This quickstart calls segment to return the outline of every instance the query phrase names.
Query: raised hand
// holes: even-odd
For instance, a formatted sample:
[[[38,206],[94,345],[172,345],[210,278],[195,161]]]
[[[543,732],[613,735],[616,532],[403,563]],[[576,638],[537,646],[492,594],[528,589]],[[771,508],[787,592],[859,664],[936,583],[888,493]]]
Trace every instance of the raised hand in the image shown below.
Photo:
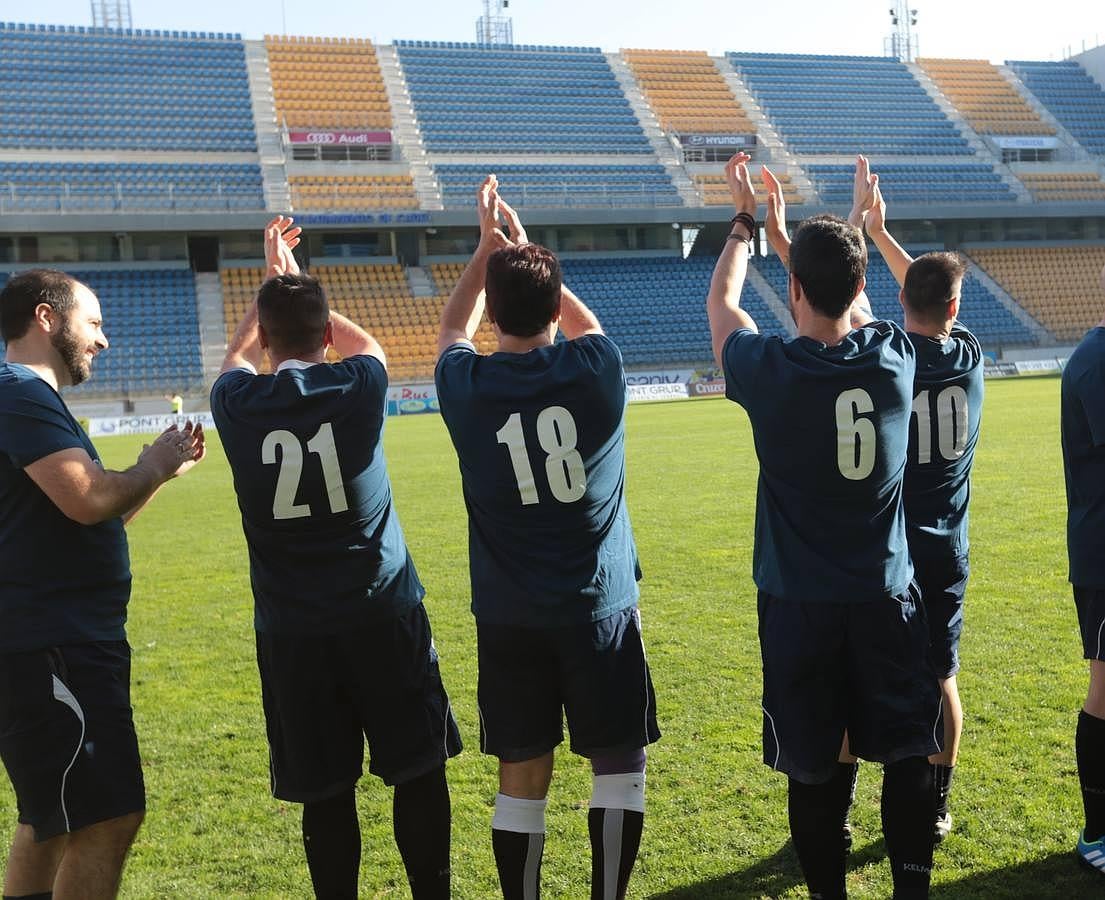
[[[876,182],[873,192],[873,202],[864,219],[864,224],[869,234],[878,231],[885,230],[886,224],[886,204],[880,188]]]
[[[477,205],[481,230],[480,248],[486,253],[528,242],[527,235],[517,212],[498,195],[498,185],[496,176],[492,174],[487,176],[477,192]],[[513,237],[507,237],[500,224],[500,218],[505,218]]]
[[[265,228],[264,237],[266,264],[266,279],[285,274],[297,275],[300,271],[292,251],[300,241],[301,227],[291,227],[294,219],[281,215],[273,219]]]
[[[144,446],[138,458],[138,462],[152,465],[163,481],[184,473],[205,456],[205,441],[202,426],[195,426],[189,421],[182,430],[173,425],[166,429],[150,444]]]
[[[738,151],[727,163],[725,169],[726,180],[736,211],[746,213],[755,218],[757,207],[755,193],[748,170],[747,165],[751,158],[748,154]]]
[[[786,207],[785,200],[780,182],[767,167],[763,166],[761,170],[761,175],[767,194],[767,212],[765,226],[766,235],[768,242],[782,260],[787,264],[789,257],[789,248],[790,242],[786,227]]]
[[[859,155],[857,159],[853,188],[853,206],[848,218],[849,222],[857,227],[862,227],[866,216],[874,204],[874,193],[878,183],[878,175],[870,173],[870,164],[866,157]]]

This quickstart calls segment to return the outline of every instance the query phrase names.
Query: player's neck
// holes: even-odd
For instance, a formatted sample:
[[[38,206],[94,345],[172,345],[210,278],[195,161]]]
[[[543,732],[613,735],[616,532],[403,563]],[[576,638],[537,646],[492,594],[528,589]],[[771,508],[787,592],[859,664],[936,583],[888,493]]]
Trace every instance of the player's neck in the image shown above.
[[[270,347],[270,361],[274,372],[281,365],[287,361],[294,360],[310,364],[324,363],[326,355],[326,346],[312,353],[287,355],[287,356],[273,354]]]
[[[954,320],[940,323],[927,322],[912,316],[906,312],[904,325],[907,332],[912,333],[942,341],[948,340]]]
[[[59,377],[60,358],[56,366],[49,357],[56,357],[56,353],[50,352],[44,355],[40,348],[30,346],[24,341],[14,341],[8,345],[5,356],[7,362],[21,365],[32,370],[40,377],[57,391],[61,385],[68,385],[69,381]]]
[[[797,323],[797,331],[800,336],[812,339],[828,346],[834,346],[842,342],[852,330],[850,315],[846,315],[838,319],[834,319],[814,314],[802,317]]]
[[[552,341],[548,332],[543,331],[535,335],[523,337],[499,333],[498,338],[498,351],[510,353],[523,354],[538,348],[551,345]]]

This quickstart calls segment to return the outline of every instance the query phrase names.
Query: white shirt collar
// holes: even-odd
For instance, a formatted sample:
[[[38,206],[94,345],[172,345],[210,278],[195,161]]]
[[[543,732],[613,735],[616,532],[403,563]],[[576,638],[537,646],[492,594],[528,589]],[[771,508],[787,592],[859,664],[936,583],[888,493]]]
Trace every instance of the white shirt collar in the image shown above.
[[[292,358],[284,361],[277,366],[274,375],[286,370],[296,369],[298,370],[307,369],[320,363],[307,362],[302,360]]]

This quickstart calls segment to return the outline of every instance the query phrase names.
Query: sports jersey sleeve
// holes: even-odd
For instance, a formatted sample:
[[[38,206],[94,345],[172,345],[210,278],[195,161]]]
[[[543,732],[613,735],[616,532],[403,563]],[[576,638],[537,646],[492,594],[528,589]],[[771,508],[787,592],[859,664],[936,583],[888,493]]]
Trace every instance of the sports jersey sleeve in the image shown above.
[[[386,368],[377,357],[367,355],[350,356],[336,365],[341,366],[348,370],[352,376],[366,393],[375,396],[383,406],[386,397],[389,382]]]
[[[445,349],[439,357],[435,371],[435,383],[443,414],[447,416],[447,409],[451,401],[459,401],[466,391],[466,385],[471,386],[471,370],[478,357],[474,345],[468,341],[460,341]]]
[[[251,382],[256,373],[253,369],[237,368],[223,373],[217,378],[211,390],[210,399],[212,415],[215,417],[217,426],[220,417],[225,417],[235,394]]]
[[[48,385],[37,380],[22,382],[19,390],[11,392],[0,412],[0,451],[7,455],[15,467],[24,468],[34,462],[58,451],[77,448],[86,449],[80,435],[75,432],[72,422],[60,405],[60,401]]]
[[[1105,447],[1105,361],[1100,361],[1084,373],[1078,384],[1078,394],[1094,447]]]
[[[726,398],[746,407],[754,391],[755,377],[760,374],[767,340],[764,336],[748,329],[741,328],[735,331],[728,337],[723,348],[722,359],[723,371],[726,384]]]

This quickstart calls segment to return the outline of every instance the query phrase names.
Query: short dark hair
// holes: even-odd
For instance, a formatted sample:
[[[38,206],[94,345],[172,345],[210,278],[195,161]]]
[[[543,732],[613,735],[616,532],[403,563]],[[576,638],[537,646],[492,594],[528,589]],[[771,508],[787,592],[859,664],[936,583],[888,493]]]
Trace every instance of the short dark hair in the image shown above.
[[[909,310],[923,319],[934,321],[947,319],[947,306],[956,295],[969,265],[964,257],[954,252],[929,252],[915,259],[908,268],[903,286],[903,298]]]
[[[60,315],[66,315],[76,304],[74,287],[80,282],[64,272],[48,269],[35,269],[23,272],[11,278],[0,293],[0,337],[5,343],[25,337],[34,319],[34,310],[44,302]]]
[[[280,354],[290,356],[313,353],[323,346],[330,313],[325,293],[319,280],[311,276],[285,274],[271,278],[262,284],[257,297],[259,323],[264,330],[270,347]]]
[[[486,276],[486,299],[488,318],[496,324],[502,333],[519,337],[528,337],[540,333],[555,319],[559,309],[562,283],[561,268],[555,255],[545,247],[535,244],[527,243],[496,251],[488,258]]]
[[[866,244],[860,231],[841,218],[830,215],[818,215],[805,220],[797,227],[791,244],[789,255],[791,273],[796,277],[807,300],[816,311],[831,318],[838,318],[845,313],[858,293],[866,271],[868,258]]]

